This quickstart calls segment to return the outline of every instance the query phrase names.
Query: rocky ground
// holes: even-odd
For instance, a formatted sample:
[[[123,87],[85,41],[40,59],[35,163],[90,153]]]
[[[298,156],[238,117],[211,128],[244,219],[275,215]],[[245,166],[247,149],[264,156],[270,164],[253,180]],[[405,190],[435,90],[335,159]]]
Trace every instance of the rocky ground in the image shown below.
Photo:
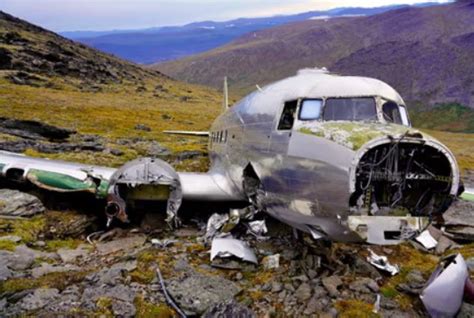
[[[440,250],[429,252],[410,242],[391,247],[369,246],[374,252],[387,256],[392,263],[400,266],[401,272],[393,277],[377,269],[367,262],[368,246],[317,242],[301,235],[296,239],[292,229],[272,219],[267,218],[268,233],[262,238],[247,234],[245,226],[237,226],[233,231],[250,244],[258,259],[258,266],[235,258],[210,260],[210,244],[204,239],[208,214],[196,215],[196,207],[188,207],[183,216],[184,226],[174,231],[167,228],[163,213],[144,213],[141,221],[122,228],[118,227],[105,231],[103,227],[104,221],[89,204],[84,210],[54,210],[61,203],[48,204],[46,209],[37,197],[17,191],[3,189],[0,193],[0,316],[32,315],[41,317],[62,316],[106,316],[169,317],[178,315],[167,302],[158,274],[159,269],[168,293],[187,316],[262,317],[304,316],[345,317],[381,316],[386,317],[422,317],[427,315],[418,297],[419,292],[442,255],[461,252],[470,266],[471,274],[474,269],[474,249],[472,245],[449,245]],[[458,317],[470,317],[474,312],[474,306],[465,302]]]

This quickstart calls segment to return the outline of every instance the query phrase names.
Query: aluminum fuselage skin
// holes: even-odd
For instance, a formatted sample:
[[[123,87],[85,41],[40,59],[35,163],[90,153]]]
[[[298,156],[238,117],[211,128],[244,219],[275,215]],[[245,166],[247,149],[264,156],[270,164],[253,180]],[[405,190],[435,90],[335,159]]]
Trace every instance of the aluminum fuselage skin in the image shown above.
[[[259,178],[266,193],[287,202],[288,209],[266,210],[273,216],[295,227],[307,231],[307,225],[312,224],[323,231],[331,239],[347,241],[355,240],[346,226],[341,226],[350,214],[349,203],[351,192],[351,173],[358,155],[356,151],[328,139],[300,132],[297,128],[299,124],[297,117],[292,130],[279,130],[278,125],[285,102],[293,100],[334,98],[343,97],[374,97],[379,108],[381,99],[391,101],[404,106],[404,102],[397,92],[386,84],[376,80],[361,78],[339,77],[308,72],[279,82],[247,96],[216,119],[210,130],[209,149],[211,164],[211,170],[226,174],[228,180],[231,180],[231,190],[245,198],[243,179],[244,169],[251,165]],[[442,149],[454,158],[444,145]],[[385,121],[380,117],[381,125]]]

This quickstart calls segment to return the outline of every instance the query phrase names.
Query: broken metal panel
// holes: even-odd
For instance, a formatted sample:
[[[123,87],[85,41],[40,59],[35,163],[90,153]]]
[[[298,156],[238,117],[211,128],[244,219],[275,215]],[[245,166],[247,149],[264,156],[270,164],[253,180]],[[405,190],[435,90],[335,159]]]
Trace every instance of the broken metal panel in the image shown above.
[[[368,249],[370,254],[367,258],[367,261],[374,266],[379,269],[385,271],[389,273],[393,276],[399,273],[400,270],[398,266],[390,264],[386,256],[382,256],[375,253],[370,249]]]
[[[230,238],[215,238],[212,242],[210,259],[212,260],[217,257],[227,257],[234,256],[246,261],[256,264],[258,263],[257,259],[255,254],[251,248],[247,246],[245,242],[236,239]]]
[[[449,256],[442,260],[438,266],[434,271],[425,286],[420,297],[426,309],[431,317],[454,317],[459,310],[462,304],[466,282],[469,276],[466,264],[461,254]]]
[[[426,217],[418,217],[406,216],[402,217],[390,216],[373,216],[363,215],[361,216],[353,215],[348,217],[347,222],[350,229],[356,233],[367,242],[372,244],[387,245],[397,244],[404,240],[408,239],[426,228],[429,224],[430,220]]]
[[[438,243],[438,241],[431,235],[429,230],[425,230],[419,235],[414,239],[421,244],[427,249],[432,249],[436,247]]]

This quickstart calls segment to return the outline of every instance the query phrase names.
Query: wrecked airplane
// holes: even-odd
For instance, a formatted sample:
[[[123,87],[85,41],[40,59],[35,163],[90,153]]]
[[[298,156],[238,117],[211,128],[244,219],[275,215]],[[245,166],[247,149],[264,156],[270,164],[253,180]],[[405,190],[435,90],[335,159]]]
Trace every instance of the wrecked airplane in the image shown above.
[[[114,218],[127,222],[127,208],[134,200],[167,200],[167,221],[174,227],[179,225],[178,213],[182,200],[228,202],[230,207],[249,205],[245,213],[264,212],[314,237],[347,242],[366,242],[376,244],[393,244],[420,234],[433,219],[438,219],[463,190],[455,157],[449,149],[437,140],[411,127],[406,105],[398,93],[388,85],[376,79],[335,75],[319,69],[300,70],[297,75],[258,89],[230,108],[225,105],[225,111],[216,119],[208,133],[211,168],[207,173],[178,173],[167,163],[159,159],[145,158],[134,160],[117,169],[32,158],[5,152],[0,152],[0,173],[2,177],[21,182],[30,182],[39,187],[59,192],[89,192],[107,201],[106,212],[109,222]]]

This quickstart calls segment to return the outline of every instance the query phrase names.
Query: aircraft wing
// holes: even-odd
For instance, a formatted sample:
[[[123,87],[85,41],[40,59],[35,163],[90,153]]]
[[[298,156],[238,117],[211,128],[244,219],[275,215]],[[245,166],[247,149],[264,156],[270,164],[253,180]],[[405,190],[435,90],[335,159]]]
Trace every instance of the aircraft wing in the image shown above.
[[[209,132],[207,131],[190,131],[172,130],[166,130],[162,132],[168,134],[184,135],[195,136],[201,136],[205,137],[209,136]]]
[[[9,181],[29,182],[40,188],[56,192],[86,192],[94,194],[97,198],[108,200],[106,212],[110,219],[116,217],[123,221],[127,221],[126,204],[127,200],[160,200],[168,202],[167,213],[170,221],[175,218],[182,200],[229,202],[246,200],[232,184],[225,174],[213,170],[206,173],[185,173],[177,172],[167,163],[160,159],[148,158],[142,158],[134,160],[117,169],[62,161],[28,157],[23,155],[8,152],[0,151],[0,177]]]

